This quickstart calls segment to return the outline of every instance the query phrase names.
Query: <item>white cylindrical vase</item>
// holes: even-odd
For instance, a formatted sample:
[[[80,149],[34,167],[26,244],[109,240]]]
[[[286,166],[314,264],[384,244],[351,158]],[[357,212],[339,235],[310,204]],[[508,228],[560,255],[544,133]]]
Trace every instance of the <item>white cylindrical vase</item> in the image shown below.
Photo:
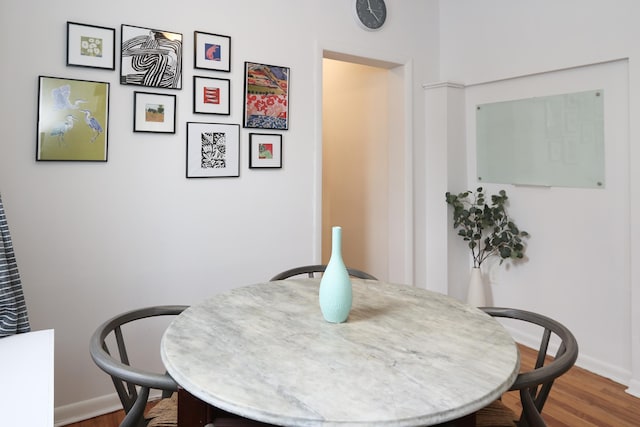
[[[473,267],[471,271],[467,296],[467,304],[477,307],[486,307],[486,293],[484,283],[484,281],[480,267]]]

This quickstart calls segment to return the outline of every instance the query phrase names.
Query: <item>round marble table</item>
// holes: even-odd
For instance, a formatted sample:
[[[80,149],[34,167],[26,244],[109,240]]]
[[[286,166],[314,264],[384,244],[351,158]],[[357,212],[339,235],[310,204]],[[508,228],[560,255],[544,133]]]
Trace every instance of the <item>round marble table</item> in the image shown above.
[[[289,279],[242,287],[216,295],[187,309],[173,321],[164,334],[161,346],[162,359],[170,375],[188,392],[211,405],[245,417],[273,424],[291,426],[418,426],[438,424],[468,415],[489,404],[510,387],[519,371],[519,353],[511,336],[496,320],[477,309],[440,294],[408,286],[353,279],[353,308],[346,323],[332,324],[324,321],[318,305],[318,279]]]

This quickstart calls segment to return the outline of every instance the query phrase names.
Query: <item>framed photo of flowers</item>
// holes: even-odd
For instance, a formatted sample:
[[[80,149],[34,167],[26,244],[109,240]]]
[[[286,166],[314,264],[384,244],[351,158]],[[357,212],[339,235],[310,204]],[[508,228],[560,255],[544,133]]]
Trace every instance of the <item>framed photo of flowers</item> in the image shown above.
[[[290,69],[286,67],[262,64],[251,62],[245,62],[244,91],[244,99],[245,103],[244,112],[244,128],[253,128],[287,130],[289,125],[289,93]]]
[[[250,133],[249,136],[249,168],[282,168],[282,135],[276,134]]]
[[[36,161],[107,161],[108,143],[109,91],[110,87],[108,82],[91,81],[39,76],[38,99],[37,142]]]
[[[67,65],[115,70],[115,28],[110,28],[83,24],[72,22],[67,22]]]
[[[166,89],[182,89],[182,61],[183,39],[182,34],[122,24],[121,29],[121,49],[120,84],[136,85]]]
[[[194,76],[193,86],[194,88],[194,102],[193,109],[194,113],[199,113],[225,115],[230,115],[230,80],[198,76]]]
[[[227,36],[196,31],[194,33],[194,68],[211,70],[215,71],[230,72],[231,68],[231,38]]]
[[[142,92],[135,91],[134,96],[134,132],[174,133],[175,133],[176,115],[176,95]]]
[[[234,124],[187,122],[186,178],[228,177],[239,177],[239,159],[240,125]]]

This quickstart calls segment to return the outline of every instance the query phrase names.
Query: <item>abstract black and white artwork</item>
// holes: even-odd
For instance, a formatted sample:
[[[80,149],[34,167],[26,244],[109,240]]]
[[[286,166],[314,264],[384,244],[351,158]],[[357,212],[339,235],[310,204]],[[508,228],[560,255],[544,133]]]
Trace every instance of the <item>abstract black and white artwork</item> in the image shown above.
[[[169,89],[182,89],[182,61],[183,39],[182,34],[128,25],[121,25],[121,32],[122,47],[121,52],[121,73],[120,80],[121,84],[126,84]]]
[[[187,122],[187,153],[186,178],[224,177],[239,177],[239,146],[240,124],[233,124]]]

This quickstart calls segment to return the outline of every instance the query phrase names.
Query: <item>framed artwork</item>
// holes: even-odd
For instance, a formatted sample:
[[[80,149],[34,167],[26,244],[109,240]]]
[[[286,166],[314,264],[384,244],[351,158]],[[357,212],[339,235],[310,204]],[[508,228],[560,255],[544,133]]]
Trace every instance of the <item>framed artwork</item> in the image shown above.
[[[239,177],[239,155],[240,125],[234,124],[187,122],[186,178],[229,177]]]
[[[282,168],[282,135],[274,134],[250,133],[249,136],[249,168]]]
[[[204,69],[217,71],[230,72],[231,46],[231,38],[227,36],[194,31],[194,68],[199,69]]]
[[[175,133],[176,115],[176,95],[141,92],[135,91],[134,96],[134,132]]]
[[[285,67],[261,64],[250,62],[245,62],[244,90],[245,89],[244,127],[249,128],[275,129],[284,130],[288,129],[289,91],[290,68]]]
[[[194,76],[193,86],[194,88],[194,102],[193,109],[194,113],[200,113],[226,115],[230,115],[230,80],[198,76]]]
[[[121,29],[121,51],[120,84],[135,85],[168,89],[182,89],[182,51],[183,39],[182,34],[122,24]]]
[[[115,70],[115,29],[111,28],[89,25],[72,22],[67,22],[67,65]]]
[[[87,161],[107,161],[109,104],[109,83],[41,76],[39,76],[38,99],[37,140],[36,160]]]

